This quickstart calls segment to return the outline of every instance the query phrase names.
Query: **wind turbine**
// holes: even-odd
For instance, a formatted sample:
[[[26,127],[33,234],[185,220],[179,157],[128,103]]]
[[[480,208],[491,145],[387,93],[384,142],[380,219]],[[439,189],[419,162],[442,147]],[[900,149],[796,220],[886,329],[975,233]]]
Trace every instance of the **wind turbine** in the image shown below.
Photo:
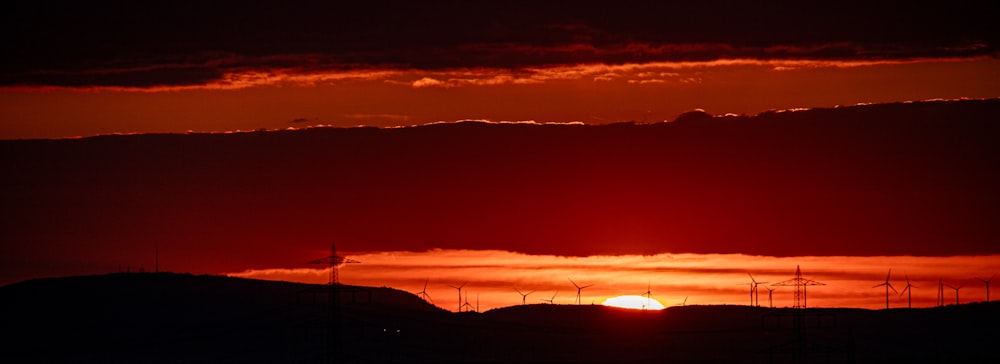
[[[581,304],[581,293],[582,289],[592,286],[594,285],[592,284],[591,284],[583,286],[578,285],[577,283],[570,278],[568,278],[570,281],[577,289],[576,301],[577,305]]]
[[[650,307],[651,301],[651,284],[652,283],[648,282],[647,287],[647,291],[641,295],[646,296],[647,300],[647,304],[643,307],[643,310],[648,309],[646,308]]]
[[[957,286],[958,287],[948,285],[948,287],[954,289],[956,294],[956,303],[954,304],[958,305],[959,303],[959,290],[964,287],[964,283],[965,285],[964,281],[961,285]]]
[[[889,293],[888,295],[889,289],[892,289],[894,293],[898,293],[889,281],[889,280],[891,273],[891,269],[889,269],[889,271],[884,282],[880,284],[873,286],[873,288],[884,286],[886,287],[886,309],[890,308],[889,307]]]
[[[768,291],[768,299],[769,307],[773,308],[773,292],[776,290],[765,286],[765,287]]]
[[[911,287],[918,287],[911,284],[908,278],[908,275],[906,275],[906,285],[903,290],[900,294],[901,296],[904,292],[908,294],[908,308],[912,308],[911,304],[911,300],[912,292]]]
[[[752,275],[748,273],[748,275],[751,279],[752,282],[750,283],[751,287],[750,294],[750,306],[755,306],[759,307],[759,302],[758,285],[767,283],[769,282],[760,282],[756,281]]]
[[[553,304],[554,298],[558,293],[558,291],[556,291],[550,299],[539,299],[542,301],[550,303],[548,304]]]
[[[682,303],[672,305],[671,307],[680,306],[686,306],[686,302],[688,298],[687,295],[682,302]]]
[[[433,304],[433,301],[429,295],[426,291],[427,285],[428,287],[429,280],[426,280],[422,291],[418,292],[417,294],[427,301]]]
[[[519,290],[516,288],[514,288],[518,293],[522,295],[522,305],[525,305],[526,303],[526,297],[532,293],[534,293],[534,291],[531,291],[527,293],[524,293]]]
[[[461,291],[463,287],[468,283],[466,281],[459,286],[448,285],[449,287],[456,288],[458,291],[458,312],[461,312],[463,306],[462,303],[462,298]]]
[[[988,302],[990,301],[989,294],[989,286],[990,282],[994,277],[995,279],[995,274],[988,279],[977,278],[977,280],[978,280],[984,283],[986,288],[986,301]]]
[[[468,292],[466,291],[465,299],[465,303],[460,306],[460,307],[468,309],[467,310],[467,312],[470,311],[472,311],[472,307],[474,307],[469,303],[468,298]]]
[[[938,284],[937,305],[940,307],[944,306],[944,287],[943,283],[941,279],[940,278]]]

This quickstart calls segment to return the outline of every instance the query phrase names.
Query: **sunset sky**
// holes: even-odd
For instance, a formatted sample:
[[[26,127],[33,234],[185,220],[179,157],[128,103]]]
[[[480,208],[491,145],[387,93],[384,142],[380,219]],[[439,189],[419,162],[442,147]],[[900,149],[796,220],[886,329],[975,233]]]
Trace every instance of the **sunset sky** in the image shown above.
[[[331,241],[363,263],[344,267],[344,282],[419,291],[426,281],[436,304],[448,309],[457,304],[452,286],[465,281],[489,308],[521,302],[515,288],[530,292],[534,304],[558,291],[556,303],[568,303],[575,295],[567,278],[595,284],[582,292],[587,303],[618,295],[651,292],[665,304],[747,304],[749,273],[772,283],[791,278],[798,264],[808,277],[828,284],[808,296],[819,306],[884,307],[884,291],[873,289],[893,267],[893,287],[902,291],[907,275],[914,285],[914,306],[933,305],[939,280],[961,288],[962,301],[985,300],[982,281],[1000,271],[1000,151],[995,112],[1000,90],[999,26],[991,1],[961,1],[924,5],[877,2],[798,3],[625,1],[606,4],[571,2],[229,2],[15,2],[6,6],[0,31],[4,48],[0,70],[0,155],[4,174],[0,256],[0,285],[40,277],[152,268],[151,253],[159,246],[165,269],[322,283],[326,273],[303,263],[326,254]],[[706,114],[725,121],[702,127],[685,123]],[[787,287],[775,292],[775,305],[790,305]],[[894,109],[850,107],[893,103]]]

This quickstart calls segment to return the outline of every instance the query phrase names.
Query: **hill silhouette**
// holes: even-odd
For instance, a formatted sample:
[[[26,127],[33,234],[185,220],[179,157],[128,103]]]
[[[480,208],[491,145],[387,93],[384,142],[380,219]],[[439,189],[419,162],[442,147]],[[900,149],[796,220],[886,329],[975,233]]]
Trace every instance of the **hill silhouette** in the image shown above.
[[[986,362],[1000,360],[992,334],[1000,323],[1000,305],[993,302],[908,310],[818,309],[797,310],[758,308],[743,306],[682,306],[659,311],[640,311],[589,305],[530,305],[501,308],[481,313],[450,313],[430,305],[410,293],[387,288],[344,286],[342,292],[342,339],[346,362],[369,363],[567,363],[738,362],[742,363],[795,362],[794,313],[802,314],[804,353],[810,362],[885,362]],[[326,307],[323,286],[224,277],[166,273],[121,273],[108,275],[39,279],[0,287],[1,323],[8,336],[0,350],[0,362],[97,363],[131,362],[300,363],[325,362]],[[320,291],[314,302],[310,292]]]

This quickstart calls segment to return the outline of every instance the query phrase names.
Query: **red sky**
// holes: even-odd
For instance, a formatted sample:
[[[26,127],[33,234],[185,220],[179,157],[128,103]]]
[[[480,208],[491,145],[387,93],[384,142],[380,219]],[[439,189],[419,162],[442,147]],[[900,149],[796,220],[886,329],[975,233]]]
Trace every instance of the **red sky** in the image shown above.
[[[914,6],[845,2],[820,7],[795,2],[759,4],[699,2],[688,4],[639,1],[618,2],[613,6],[558,1],[487,4],[449,1],[418,4],[391,1],[377,5],[308,2],[280,6],[227,1],[196,5],[154,1],[141,4],[97,3],[58,6],[17,0],[8,9],[2,32],[8,58],[0,67],[0,139],[53,138],[118,133],[256,130],[319,125],[350,126],[360,125],[393,126],[470,119],[600,123],[671,120],[681,113],[699,108],[714,114],[753,114],[767,110],[916,100],[999,97],[996,26],[989,1],[973,1]]]
[[[174,269],[212,274],[295,267],[334,239],[358,253],[444,249],[498,250],[538,255],[745,254],[756,256],[985,256],[974,262],[995,262],[998,216],[995,100],[1000,94],[997,28],[991,2],[974,1],[917,6],[844,2],[818,8],[793,2],[762,4],[642,2],[584,5],[574,2],[434,3],[381,2],[377,5],[307,2],[296,6],[222,1],[205,4],[171,2],[59,4],[17,1],[8,6],[0,30],[5,57],[0,66],[0,143],[4,173],[0,283],[41,276],[105,272],[146,259],[152,245],[183,259]],[[232,131],[301,129],[323,125],[345,128],[368,124],[387,130],[312,128],[306,132],[207,134]],[[697,108],[718,118],[664,125]],[[493,125],[501,122],[586,124],[591,126]],[[846,108],[856,104],[904,103],[872,108]],[[908,103],[931,99],[988,101]],[[147,135],[75,139],[117,133]],[[767,111],[830,108],[810,113]],[[492,124],[449,124],[461,120],[481,120]],[[990,273],[983,270],[954,272],[953,276]],[[449,125],[391,129],[442,122]]]

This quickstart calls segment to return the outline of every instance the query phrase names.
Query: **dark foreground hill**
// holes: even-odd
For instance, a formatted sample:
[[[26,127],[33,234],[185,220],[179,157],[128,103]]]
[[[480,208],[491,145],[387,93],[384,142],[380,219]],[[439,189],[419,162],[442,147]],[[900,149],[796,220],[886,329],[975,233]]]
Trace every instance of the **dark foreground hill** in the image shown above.
[[[737,306],[687,306],[658,311],[637,311],[586,305],[532,305],[503,308],[482,313],[450,313],[427,304],[414,295],[389,288],[343,286],[340,294],[342,304],[339,334],[346,363],[458,363],[462,362],[491,363],[592,363],[795,362],[798,357],[807,362],[996,362],[1000,360],[995,333],[1000,325],[1000,304],[990,303],[907,310],[811,309],[798,311]],[[0,287],[1,322],[6,338],[0,346],[0,362],[211,363],[307,363],[327,361],[326,286],[220,277],[161,273],[134,273],[35,280]]]

